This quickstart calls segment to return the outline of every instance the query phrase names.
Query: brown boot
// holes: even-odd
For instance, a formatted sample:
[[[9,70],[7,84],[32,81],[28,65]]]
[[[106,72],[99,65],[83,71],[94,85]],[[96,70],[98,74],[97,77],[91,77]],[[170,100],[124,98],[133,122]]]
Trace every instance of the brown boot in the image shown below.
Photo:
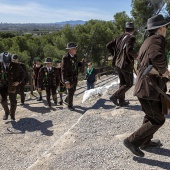
[[[127,138],[125,140],[124,138],[124,143],[125,147],[126,147],[134,154],[140,157],[144,157],[145,154],[137,147],[135,147],[132,143],[131,144]]]
[[[116,106],[120,106],[119,105],[117,101],[117,98],[115,96],[111,96],[110,99]]]

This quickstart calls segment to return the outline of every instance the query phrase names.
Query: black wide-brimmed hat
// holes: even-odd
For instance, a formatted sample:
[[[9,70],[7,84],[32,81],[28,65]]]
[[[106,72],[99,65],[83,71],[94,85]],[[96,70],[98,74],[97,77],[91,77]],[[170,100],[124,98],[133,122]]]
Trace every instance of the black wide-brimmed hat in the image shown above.
[[[78,48],[77,47],[77,45],[73,42],[69,42],[67,45],[66,49]]]
[[[126,28],[134,28],[134,23],[132,22],[126,22],[125,27]]]
[[[18,59],[18,55],[16,54],[12,54],[12,55],[11,59],[14,60]]]
[[[156,15],[148,19],[147,24],[146,30],[150,30],[157,29],[157,28],[165,26],[169,24],[170,22],[167,23],[163,16],[160,14],[158,15]]]
[[[47,58],[46,58],[44,63],[52,63],[54,61],[49,57]]]

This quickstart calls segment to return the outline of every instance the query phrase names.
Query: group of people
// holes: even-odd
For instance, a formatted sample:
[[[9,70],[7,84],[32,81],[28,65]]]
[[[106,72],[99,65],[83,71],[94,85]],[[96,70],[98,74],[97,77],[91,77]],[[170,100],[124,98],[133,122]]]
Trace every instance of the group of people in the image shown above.
[[[61,106],[64,103],[68,105],[68,109],[72,111],[74,110],[73,103],[73,96],[75,92],[77,84],[78,78],[78,68],[84,66],[86,61],[84,57],[79,63],[77,60],[77,45],[73,42],[68,43],[66,48],[67,52],[65,56],[63,56],[62,61],[58,59],[53,61],[52,58],[48,57],[45,60],[44,64],[41,64],[40,58],[35,58],[35,63],[33,67],[34,77],[33,75],[35,88],[38,92],[39,96],[37,101],[42,101],[42,90],[45,90],[47,103],[49,108],[51,108],[51,96],[54,102],[54,105],[60,104]],[[23,107],[25,100],[25,96],[24,92],[25,86],[29,84],[29,79],[28,72],[25,65],[18,61],[18,56],[15,54],[11,54],[8,52],[4,52],[0,54],[0,89],[1,103],[5,113],[2,120],[7,120],[10,114],[11,120],[15,120],[15,113],[17,105],[17,94],[20,94],[21,98],[21,104]],[[88,67],[86,71],[87,85],[87,89],[94,88],[94,84],[96,80],[95,75],[95,70],[93,67],[91,62],[89,62]],[[63,101],[63,94],[65,91],[67,95],[64,101]],[[7,100],[7,96],[9,96],[10,108],[8,106]],[[57,100],[57,90],[59,94],[59,103]]]
[[[120,81],[120,85],[118,89],[110,98],[114,105],[122,107],[130,104],[129,101],[125,100],[125,93],[133,86],[134,59],[137,61],[137,78],[134,90],[134,94],[138,99],[145,114],[141,127],[124,140],[124,145],[134,154],[141,157],[144,157],[144,153],[141,149],[146,149],[150,147],[157,147],[162,145],[160,140],[152,140],[154,134],[165,122],[164,112],[166,106],[164,102],[165,101],[163,97],[151,83],[151,80],[155,82],[157,87],[159,87],[162,91],[167,92],[166,84],[168,80],[169,72],[167,68],[166,49],[166,33],[168,24],[162,15],[157,15],[148,19],[147,26],[148,36],[142,44],[138,53],[134,51],[134,47],[136,39],[134,35],[135,29],[133,22],[127,22],[125,26],[125,33],[116,37],[106,45],[107,48],[113,56],[113,66],[116,67]],[[58,60],[55,61],[56,66],[53,66],[53,60],[49,57],[45,59],[44,65],[41,64],[39,59],[36,60],[34,67],[35,77],[35,86],[39,93],[38,101],[42,101],[42,89],[45,89],[48,106],[51,107],[51,99],[50,101],[51,93],[55,105],[58,104],[56,91],[59,86],[62,92],[67,88],[67,95],[64,101],[68,105],[68,109],[72,111],[74,110],[73,103],[73,96],[76,90],[78,79],[78,68],[83,66],[86,61],[84,57],[82,61],[78,62],[77,57],[77,45],[73,42],[69,42],[66,47],[67,53],[63,56],[62,61]],[[16,54],[12,54],[5,52],[0,54],[2,59],[0,66],[0,87],[1,103],[5,111],[4,120],[8,119],[9,114],[12,120],[15,120],[15,113],[17,101],[16,98],[17,88],[22,86],[22,84],[28,83],[28,78],[21,63],[17,62],[18,57]],[[86,71],[87,90],[93,88],[96,81],[96,72],[91,62],[88,62],[88,67]],[[150,64],[158,72],[155,74],[143,74]],[[23,90],[20,91],[21,97],[21,104],[24,104],[24,99]],[[8,108],[7,99],[7,94],[9,97],[11,108]],[[63,103],[62,93],[60,93],[60,99],[59,104]]]
[[[110,52],[113,56],[113,64],[116,68],[119,76],[120,81],[120,85],[118,90],[109,98],[116,106],[125,106],[129,104],[129,102],[125,100],[125,93],[132,87],[133,83],[133,76],[134,58],[137,62],[137,76],[134,90],[134,94],[138,99],[141,106],[142,110],[145,114],[142,126],[124,140],[124,145],[134,154],[141,157],[144,157],[144,153],[142,150],[152,147],[160,147],[162,144],[160,140],[156,139],[152,139],[155,132],[164,124],[165,120],[164,114],[167,114],[166,95],[167,88],[166,85],[169,76],[169,72],[167,67],[166,44],[166,38],[167,26],[168,24],[162,15],[156,15],[148,19],[147,24],[146,31],[148,32],[148,36],[142,44],[138,53],[134,53],[135,38],[133,34],[135,30],[134,25],[131,21],[126,23],[125,33],[117,37],[110,42],[106,46]],[[152,66],[153,69],[149,72],[149,66]]]

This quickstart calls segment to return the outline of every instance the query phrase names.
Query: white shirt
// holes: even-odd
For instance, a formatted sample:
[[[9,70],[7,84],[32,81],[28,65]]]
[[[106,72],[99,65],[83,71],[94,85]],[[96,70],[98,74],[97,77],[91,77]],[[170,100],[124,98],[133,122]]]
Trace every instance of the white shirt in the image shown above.
[[[73,55],[69,53],[72,58],[75,57]]]
[[[50,67],[46,67],[48,71],[48,72],[52,70],[52,67],[48,68]]]

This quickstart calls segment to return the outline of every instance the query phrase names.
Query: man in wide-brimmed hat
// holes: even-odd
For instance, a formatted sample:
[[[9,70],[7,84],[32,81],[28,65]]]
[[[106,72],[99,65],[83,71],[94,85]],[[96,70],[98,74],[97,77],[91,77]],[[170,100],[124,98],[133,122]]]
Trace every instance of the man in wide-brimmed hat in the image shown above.
[[[125,27],[125,33],[122,33],[124,34],[118,36],[113,40],[106,45],[107,49],[109,50],[113,57],[112,65],[115,67],[116,67],[120,81],[119,88],[110,98],[111,101],[117,106],[124,106],[129,104],[129,101],[125,101],[125,93],[132,87],[133,83],[133,67],[134,59],[136,55],[134,51],[135,38],[133,34],[135,30],[133,22],[126,22]]]
[[[68,90],[67,96],[65,100],[65,101],[68,105],[68,109],[72,111],[74,110],[73,103],[73,96],[76,90],[77,83],[78,79],[78,67],[82,67],[82,62],[78,62],[77,59],[77,45],[73,42],[69,42],[71,43],[68,43],[66,48],[67,52],[67,53],[62,59],[62,69],[61,67],[62,73],[62,81],[64,82],[65,86]]]
[[[24,81],[25,74],[23,69],[21,68],[19,63],[16,63],[12,62],[12,55],[8,52],[4,52],[0,54],[1,57],[2,55],[2,62],[0,65],[0,93],[2,97],[1,103],[3,108],[5,112],[5,115],[3,116],[3,120],[7,120],[10,114],[11,120],[15,121],[15,114],[17,106],[17,93],[19,89],[19,85]],[[7,96],[9,96],[10,105],[10,109],[8,106],[8,103]]]
[[[60,80],[59,79],[59,74],[57,70],[53,65],[53,61],[49,56],[47,59],[46,57],[44,64],[45,62],[45,66],[40,69],[38,76],[38,91],[41,91],[43,86],[44,88],[45,86],[46,93],[46,97],[49,109],[50,107],[51,109],[51,104],[50,97],[52,93],[52,97],[55,105],[57,105],[57,97],[56,90],[59,85]]]
[[[164,106],[163,98],[161,94],[151,85],[154,81],[162,91],[166,92],[166,86],[167,78],[165,77],[169,75],[167,68],[166,58],[165,39],[168,24],[162,15],[157,15],[148,19],[147,23],[147,27],[146,29],[149,33],[149,37],[145,40],[140,49],[139,54],[137,59],[138,63],[137,67],[138,71],[137,80],[135,86],[134,95],[137,96],[140,103],[142,107],[142,109],[145,114],[142,126],[132,134],[124,140],[124,145],[134,154],[141,157],[144,157],[144,152],[141,151],[141,149],[146,149],[150,147],[158,147],[162,145],[160,140],[151,140],[155,132],[163,125],[165,121],[164,114],[168,114],[164,111],[166,110],[166,106]],[[153,65],[154,69],[158,71],[155,75],[150,73],[146,76],[142,76],[144,72],[149,65]]]

